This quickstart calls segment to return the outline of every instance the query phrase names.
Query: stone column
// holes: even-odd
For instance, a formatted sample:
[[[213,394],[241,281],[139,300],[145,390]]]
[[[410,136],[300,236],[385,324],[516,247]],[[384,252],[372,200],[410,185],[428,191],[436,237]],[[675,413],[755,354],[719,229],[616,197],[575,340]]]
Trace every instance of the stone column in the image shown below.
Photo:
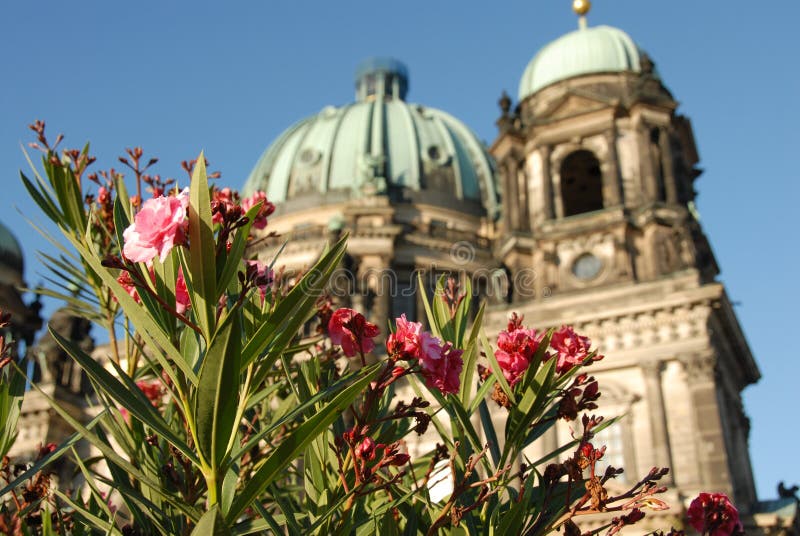
[[[550,202],[552,203],[554,218],[561,219],[564,217],[563,212],[563,204],[561,196],[561,186],[560,182],[561,178],[560,174],[560,170],[556,171],[553,170],[552,159],[552,151],[548,158],[547,167],[550,172],[549,181],[551,188]]]
[[[616,129],[612,129],[605,135],[607,146],[607,164],[606,166],[607,172],[604,176],[604,207],[610,207],[622,205],[624,193],[622,189],[621,184],[616,146]]]
[[[651,442],[652,462],[654,466],[670,468],[670,473],[661,481],[665,484],[672,484],[674,480],[672,472],[672,461],[670,440],[668,432],[666,416],[666,408],[664,402],[661,376],[663,365],[661,361],[650,361],[640,364],[645,381],[645,393],[651,430]]]
[[[530,218],[528,194],[527,181],[528,183],[527,171],[524,160],[519,160],[515,158],[517,184],[517,189],[519,196],[518,200],[519,214],[519,218],[518,226],[519,230],[525,231],[530,229]]]
[[[663,171],[663,175],[662,179],[664,182],[667,203],[674,203],[678,202],[676,184],[677,178],[674,171],[674,160],[672,146],[672,136],[670,132],[662,129],[659,138],[659,143],[661,155]]]
[[[692,407],[694,411],[695,438],[698,457],[698,473],[702,486],[709,491],[732,494],[732,488],[728,465],[728,458],[719,411],[715,371],[717,358],[713,353],[687,355],[680,358],[690,393]]]
[[[542,171],[542,183],[541,194],[543,197],[543,203],[546,220],[553,219],[555,216],[553,188],[552,182],[550,157],[552,152],[550,146],[544,146],[540,148],[541,153]]]
[[[518,188],[519,184],[518,175],[518,164],[512,153],[505,158],[503,167],[506,174],[506,178],[505,182],[508,187],[508,201],[506,204],[509,214],[510,226],[509,231],[515,231],[519,229],[520,225],[520,211],[522,198]]]
[[[651,153],[648,128],[642,124],[641,120],[638,120],[634,131],[636,138],[639,157],[640,177],[644,200],[648,203],[653,202],[657,197],[658,189],[655,170],[653,168],[653,160],[651,157]]]

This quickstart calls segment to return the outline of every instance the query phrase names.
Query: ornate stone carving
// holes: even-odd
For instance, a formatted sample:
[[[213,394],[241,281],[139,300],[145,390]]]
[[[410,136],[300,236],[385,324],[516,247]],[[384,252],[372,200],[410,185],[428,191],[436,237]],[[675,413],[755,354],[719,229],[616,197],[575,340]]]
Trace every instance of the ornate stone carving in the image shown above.
[[[714,381],[717,373],[717,357],[712,353],[706,353],[702,354],[692,354],[679,357],[679,360],[682,364],[687,381],[690,385],[706,381]]]

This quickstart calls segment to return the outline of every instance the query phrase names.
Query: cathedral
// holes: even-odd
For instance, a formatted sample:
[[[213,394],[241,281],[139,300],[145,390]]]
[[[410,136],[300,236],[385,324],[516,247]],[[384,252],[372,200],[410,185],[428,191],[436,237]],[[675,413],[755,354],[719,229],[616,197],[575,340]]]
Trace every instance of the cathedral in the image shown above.
[[[749,420],[743,408],[741,391],[761,376],[724,287],[717,279],[719,269],[694,207],[699,158],[690,120],[682,114],[653,60],[626,32],[613,27],[587,25],[588,0],[574,1],[579,27],[542,47],[521,70],[517,100],[502,94],[496,139],[487,148],[463,122],[444,111],[408,101],[409,72],[401,62],[385,57],[363,61],[355,75],[355,103],[329,107],[288,127],[262,154],[243,188],[245,194],[262,189],[277,207],[269,228],[280,236],[262,240],[258,256],[270,261],[281,247],[279,262],[290,276],[311,265],[326,243],[344,231],[349,234],[346,272],[334,286],[346,304],[365,313],[378,327],[402,313],[418,321],[424,314],[416,290],[419,280],[430,290],[439,274],[455,274],[490,305],[485,323],[488,335],[502,330],[511,312],[524,315],[526,325],[539,328],[569,324],[589,336],[606,357],[592,368],[603,389],[602,412],[625,417],[597,440],[609,446],[607,464],[623,466],[631,479],[655,466],[670,467],[671,509],[653,527],[662,526],[702,489],[729,494],[754,526],[780,527],[787,521],[757,499],[748,448]],[[569,441],[571,431],[565,424],[537,442],[543,452]]]
[[[796,501],[790,497],[766,503],[757,500],[748,447],[749,421],[743,407],[741,391],[761,377],[724,286],[717,279],[719,269],[694,207],[699,158],[690,120],[683,115],[651,57],[624,30],[587,24],[588,0],[574,0],[579,28],[543,46],[521,70],[517,99],[501,94],[496,138],[487,148],[464,122],[442,110],[407,101],[411,80],[406,65],[392,58],[369,58],[356,69],[354,103],[329,107],[290,126],[263,152],[244,186],[245,195],[261,189],[277,207],[264,238],[258,242],[258,256],[269,261],[280,251],[279,263],[289,278],[311,265],[328,242],[348,232],[348,255],[331,288],[336,299],[366,314],[379,327],[403,313],[411,320],[423,320],[424,311],[418,290],[421,281],[429,293],[440,275],[451,274],[488,305],[484,324],[489,337],[503,329],[511,312],[524,315],[526,326],[542,329],[568,324],[589,337],[606,358],[591,367],[602,388],[601,414],[623,418],[600,434],[596,442],[608,445],[606,464],[625,467],[620,486],[655,466],[671,468],[668,478],[670,511],[650,513],[651,530],[676,524],[699,491],[724,492],[732,498],[747,521],[747,534],[796,534]],[[22,284],[22,251],[7,228],[0,226],[0,302],[13,313],[11,330],[48,365],[38,373],[45,388],[79,414],[90,387],[47,334],[33,347],[33,335],[41,325],[38,304],[24,305],[17,290]],[[45,399],[31,392],[26,397],[15,455],[30,454],[41,441],[58,440],[70,432],[63,422],[53,419]],[[88,324],[64,311],[56,312],[49,325],[90,352],[94,349]],[[572,430],[562,422],[532,446],[534,458],[570,441]]]

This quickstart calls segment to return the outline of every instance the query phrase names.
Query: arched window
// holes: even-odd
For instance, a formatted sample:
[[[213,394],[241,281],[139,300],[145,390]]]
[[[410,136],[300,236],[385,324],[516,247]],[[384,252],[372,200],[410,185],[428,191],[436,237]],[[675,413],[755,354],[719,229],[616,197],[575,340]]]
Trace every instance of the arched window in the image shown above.
[[[563,210],[563,215],[566,217],[602,209],[603,205],[602,184],[602,175],[599,162],[592,152],[585,150],[578,150],[567,156],[561,164],[561,194]]]

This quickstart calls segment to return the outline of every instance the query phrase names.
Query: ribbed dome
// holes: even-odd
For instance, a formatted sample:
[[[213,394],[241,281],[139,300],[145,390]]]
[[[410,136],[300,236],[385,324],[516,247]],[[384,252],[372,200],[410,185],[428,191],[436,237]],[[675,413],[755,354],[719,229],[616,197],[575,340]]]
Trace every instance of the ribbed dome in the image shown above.
[[[564,35],[542,48],[529,63],[520,81],[519,96],[520,101],[547,86],[556,82],[577,76],[594,73],[641,72],[641,60],[643,53],[628,34],[619,29],[607,26],[582,28]]]
[[[280,135],[262,155],[242,189],[245,194],[261,188],[272,202],[279,203],[307,198],[312,203],[334,203],[366,195],[384,194],[400,198],[420,198],[432,203],[442,200],[457,204],[472,201],[474,206],[483,206],[488,214],[494,215],[498,208],[493,162],[480,141],[463,123],[445,112],[403,101],[409,85],[407,71],[401,63],[390,59],[374,58],[362,63],[357,72],[355,103],[341,107],[327,107],[317,114],[300,121]]]
[[[23,254],[19,242],[8,228],[4,224],[0,223],[0,263],[22,274],[23,270]]]

